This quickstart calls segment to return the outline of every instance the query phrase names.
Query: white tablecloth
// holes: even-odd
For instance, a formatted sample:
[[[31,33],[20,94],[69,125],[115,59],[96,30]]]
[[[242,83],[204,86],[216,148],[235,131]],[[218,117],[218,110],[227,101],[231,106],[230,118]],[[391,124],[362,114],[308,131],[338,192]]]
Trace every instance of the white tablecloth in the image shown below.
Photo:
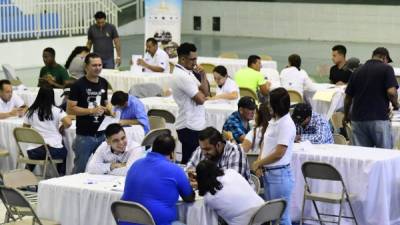
[[[128,92],[131,87],[136,84],[145,83],[155,83],[159,85],[164,89],[169,88],[169,82],[173,75],[166,73],[147,73],[135,74],[130,71],[105,70],[103,68],[101,75],[104,78],[110,83],[114,91],[120,90]]]
[[[6,170],[15,169],[18,152],[17,145],[13,135],[14,128],[23,126],[23,118],[8,118],[10,119],[0,120],[0,137],[1,135],[0,144],[0,148],[6,149],[10,151],[10,157],[0,158],[0,170]],[[68,174],[70,173],[73,167],[73,160],[75,155],[72,149],[72,145],[76,135],[75,121],[72,126],[65,130],[65,134],[63,140],[68,152],[66,165],[67,173]],[[141,143],[144,137],[144,131],[142,126],[138,125],[133,126],[124,128],[126,132],[127,137],[131,140]]]
[[[59,222],[63,225],[111,225],[115,224],[111,211],[111,203],[121,198],[124,185],[124,177],[101,175],[78,174],[76,175],[68,176],[46,180],[39,182],[37,211],[40,217],[55,220]],[[185,203],[181,202],[177,204],[179,216],[179,220],[189,225],[217,225],[217,215],[203,204],[203,200],[199,198],[192,204]]]
[[[306,91],[304,97],[306,101],[307,102],[311,104],[313,111],[317,112],[328,120],[332,117],[333,113],[344,106],[345,91],[345,87],[333,87],[333,89],[331,84],[320,84],[316,83],[314,84],[317,90],[316,92],[310,92]],[[324,91],[327,90],[331,90],[335,92],[335,93],[330,101],[327,101],[317,100],[312,97],[319,91]]]
[[[292,160],[292,167],[295,178],[295,184],[292,196],[291,214],[293,221],[300,218],[304,187],[304,180],[301,170],[301,165],[306,161],[317,161],[329,163],[335,167],[341,174],[349,192],[355,194],[355,198],[351,200],[359,224],[366,225],[389,225],[400,224],[400,151],[340,145],[314,145],[305,149],[305,151],[301,150],[300,144],[296,144]],[[332,182],[321,181],[317,181],[312,183],[315,189],[311,189],[318,192],[330,192],[341,191],[339,183],[332,185]],[[321,213],[321,211],[330,213],[338,211],[338,206],[323,203],[318,205]],[[311,202],[307,202],[306,215],[314,212]],[[344,212],[350,215],[347,205]]]
[[[28,87],[27,90],[14,90],[13,94],[14,93],[21,97],[24,101],[24,103],[28,106],[30,106],[34,101],[35,100],[38,93],[39,89],[38,87]],[[58,106],[62,103],[63,96],[62,98],[61,95],[63,92],[63,90],[61,89],[53,89],[54,91],[55,104]]]
[[[212,126],[221,131],[224,123],[231,113],[237,110],[237,105],[220,103],[215,103],[212,101],[206,101],[205,105],[206,113],[206,126]],[[148,98],[142,98],[140,99],[146,107],[146,110],[155,109],[163,109],[168,111],[172,113],[176,118],[178,114],[178,107],[172,97],[150,97]]]

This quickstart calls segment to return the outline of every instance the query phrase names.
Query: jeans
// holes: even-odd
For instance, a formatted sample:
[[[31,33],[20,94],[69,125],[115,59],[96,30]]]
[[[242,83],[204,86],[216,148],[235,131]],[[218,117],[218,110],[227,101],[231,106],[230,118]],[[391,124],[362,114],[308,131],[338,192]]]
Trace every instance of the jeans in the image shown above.
[[[373,147],[391,149],[393,148],[393,141],[391,129],[391,124],[389,120],[375,120],[373,121],[351,121],[352,131],[352,141],[355,146]]]
[[[74,163],[74,167],[72,172],[73,174],[85,172],[86,165],[92,153],[94,153],[97,148],[105,139],[104,133],[103,135],[95,136],[88,136],[76,135],[76,137],[73,144],[73,150],[75,154]]]
[[[62,176],[63,175],[65,175],[66,167],[66,161],[67,151],[65,147],[59,148],[55,148],[48,146],[49,151],[52,158],[52,159],[56,159],[63,160],[63,162],[64,163],[56,164],[58,173]],[[44,160],[46,156],[46,151],[43,145],[39,147],[35,148],[27,151],[27,152],[29,159],[38,160]],[[27,164],[27,168],[32,171],[34,170],[36,165],[32,164]]]
[[[291,225],[290,210],[291,197],[291,193],[293,189],[294,183],[294,179],[290,167],[286,167],[279,169],[271,170],[267,170],[264,174],[264,184],[265,190],[264,192],[265,200],[270,200],[282,198],[286,201],[287,205],[285,210],[280,221],[280,225]]]
[[[115,62],[113,56],[112,58],[106,59],[102,59],[103,68],[106,69],[114,69],[115,67]]]
[[[190,159],[192,154],[196,149],[199,145],[198,134],[200,132],[186,128],[178,130],[177,131],[179,141],[182,143],[182,157],[181,164],[186,164]]]

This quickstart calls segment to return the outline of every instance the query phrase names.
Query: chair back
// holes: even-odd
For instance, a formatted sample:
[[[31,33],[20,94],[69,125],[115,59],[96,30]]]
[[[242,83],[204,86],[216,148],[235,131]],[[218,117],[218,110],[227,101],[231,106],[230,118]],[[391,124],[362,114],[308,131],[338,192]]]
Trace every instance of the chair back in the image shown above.
[[[166,121],[163,117],[157,116],[148,116],[150,126],[150,130],[165,128],[166,126]]]
[[[282,199],[277,199],[275,200],[267,201],[254,213],[249,222],[249,225],[262,224],[268,222],[275,221],[275,225],[279,224],[279,221],[286,207],[286,201]]]
[[[8,187],[17,188],[19,188],[31,186],[37,186],[38,184],[38,180],[36,176],[30,171],[25,169],[15,169],[17,170],[13,170],[2,173],[2,177],[4,185]]]
[[[239,89],[240,93],[240,97],[247,96],[249,96],[256,100],[258,100],[257,94],[251,89],[249,88],[244,87],[240,87]]]
[[[121,221],[140,224],[147,225],[155,225],[154,219],[153,218],[150,212],[142,205],[138,203],[134,202],[129,202],[120,200],[120,201],[113,202],[111,206],[111,210],[114,218],[117,224]]]
[[[155,97],[162,97],[163,95],[163,90],[161,86],[155,83],[142,83],[138,84],[135,84],[130,87],[129,94],[134,96],[138,98]]]
[[[31,128],[20,127],[16,127],[13,131],[15,139],[17,142],[29,143],[45,145],[45,142],[43,138],[38,132]]]
[[[0,192],[1,198],[3,202],[7,212],[10,217],[14,218],[14,215],[18,215],[19,219],[23,216],[17,212],[20,210],[24,210],[20,208],[28,209],[30,210],[30,214],[33,218],[32,223],[33,224],[35,224],[35,220],[38,224],[43,225],[42,223],[29,202],[17,189],[0,185]],[[25,210],[23,213],[26,214]]]
[[[200,65],[204,70],[206,73],[213,73],[213,71],[216,66],[214,64],[208,63],[201,63]]]
[[[5,75],[5,77],[6,79],[11,81],[12,80],[18,80],[18,77],[17,77],[15,69],[9,64],[2,64],[2,68]]]
[[[343,124],[342,122],[344,117],[344,113],[342,112],[336,112],[332,114],[331,120],[332,124],[335,131],[335,132],[341,128],[343,128]]]
[[[175,66],[176,65],[171,62],[169,62],[170,71],[168,71],[172,74],[174,70]]]
[[[331,165],[326,163],[309,161],[302,164],[302,172],[305,179],[307,178],[323,180],[339,181],[343,181],[340,173]]]
[[[150,116],[158,116],[164,118],[167,123],[175,123],[175,116],[170,112],[166,110],[160,109],[152,109],[148,111],[147,115]]]
[[[217,57],[222,58],[238,59],[239,57],[239,55],[237,53],[233,52],[223,52]]]
[[[346,145],[348,144],[346,139],[343,135],[339,134],[335,134],[337,133],[333,134],[334,142],[336,144]]]
[[[261,182],[259,178],[260,177],[258,177],[255,175],[251,173],[250,175],[250,179],[253,183],[255,186],[255,191],[258,195],[260,193],[261,187]]]
[[[158,129],[152,130],[148,133],[147,134],[144,138],[141,144],[143,146],[152,146],[153,143],[156,138],[161,135],[166,134],[171,134],[171,131],[169,129],[163,128],[165,129]]]
[[[298,92],[294,90],[288,90],[288,95],[289,93],[291,105],[293,104],[302,103],[303,103],[303,99],[301,94]]]
[[[272,60],[272,57],[269,55],[265,54],[261,54],[260,56],[261,60],[270,61]]]

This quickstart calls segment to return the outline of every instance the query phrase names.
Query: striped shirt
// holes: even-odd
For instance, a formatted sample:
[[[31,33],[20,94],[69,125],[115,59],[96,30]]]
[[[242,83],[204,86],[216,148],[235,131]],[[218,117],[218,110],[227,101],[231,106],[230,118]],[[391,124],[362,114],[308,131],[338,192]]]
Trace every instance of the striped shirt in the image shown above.
[[[230,142],[226,142],[223,152],[218,162],[218,167],[224,169],[232,169],[236,171],[240,174],[249,182],[250,176],[249,164],[246,155],[243,151],[241,147]],[[187,165],[187,169],[195,168],[199,163],[200,161],[205,159],[205,157],[202,153],[201,147],[198,147],[192,155],[190,160]]]
[[[133,141],[128,141],[128,144],[124,152],[119,154],[116,154],[111,151],[110,144],[109,146],[105,140],[97,149],[87,166],[87,172],[94,174],[108,174],[112,175],[125,176],[130,167],[136,160],[145,156],[145,150],[137,143]],[[116,168],[111,171],[111,163],[126,163],[126,167]]]

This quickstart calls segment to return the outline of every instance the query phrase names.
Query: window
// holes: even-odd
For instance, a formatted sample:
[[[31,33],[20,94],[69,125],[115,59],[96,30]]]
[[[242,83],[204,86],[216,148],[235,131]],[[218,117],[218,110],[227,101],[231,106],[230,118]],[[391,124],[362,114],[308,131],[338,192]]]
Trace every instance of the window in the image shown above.
[[[193,19],[193,29],[196,30],[201,30],[201,17],[199,16],[194,16]]]
[[[213,17],[212,20],[213,21],[212,26],[212,30],[215,31],[220,31],[220,17]]]

